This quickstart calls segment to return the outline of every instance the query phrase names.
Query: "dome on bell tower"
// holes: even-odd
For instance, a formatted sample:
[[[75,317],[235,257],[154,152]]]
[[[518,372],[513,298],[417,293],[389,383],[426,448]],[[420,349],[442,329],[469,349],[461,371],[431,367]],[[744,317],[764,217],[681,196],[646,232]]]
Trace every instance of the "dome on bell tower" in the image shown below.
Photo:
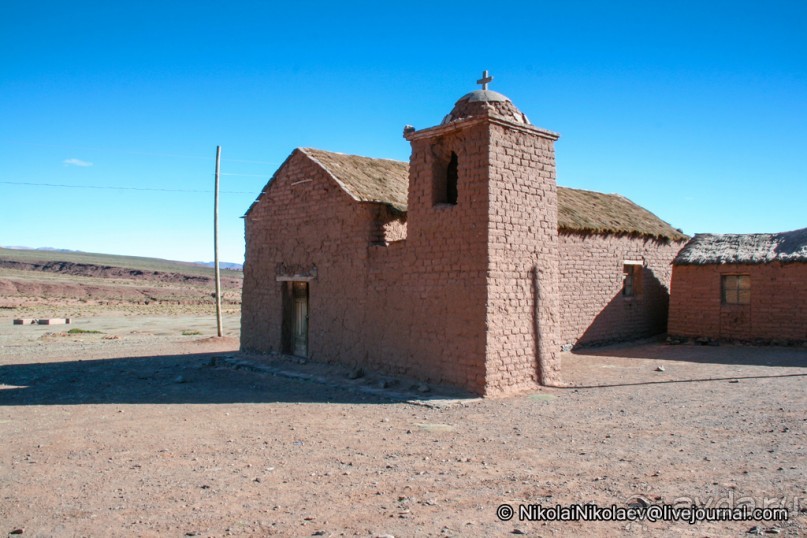
[[[482,89],[470,92],[459,99],[450,113],[442,120],[441,125],[473,117],[485,116],[494,117],[519,124],[531,125],[526,115],[515,106],[510,99],[500,93],[487,89],[487,84],[494,79],[484,70],[483,78],[476,82],[482,85]]]

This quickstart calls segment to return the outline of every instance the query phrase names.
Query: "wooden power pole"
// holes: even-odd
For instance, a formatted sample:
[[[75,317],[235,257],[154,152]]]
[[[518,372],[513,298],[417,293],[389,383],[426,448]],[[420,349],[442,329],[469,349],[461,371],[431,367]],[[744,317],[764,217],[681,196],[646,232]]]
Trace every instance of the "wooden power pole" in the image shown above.
[[[219,179],[221,146],[217,146],[216,154],[215,177],[214,214],[214,257],[215,279],[215,293],[216,305],[217,327],[217,333],[218,337],[223,337],[222,326],[221,301],[221,289],[218,242],[218,221],[219,199]]]

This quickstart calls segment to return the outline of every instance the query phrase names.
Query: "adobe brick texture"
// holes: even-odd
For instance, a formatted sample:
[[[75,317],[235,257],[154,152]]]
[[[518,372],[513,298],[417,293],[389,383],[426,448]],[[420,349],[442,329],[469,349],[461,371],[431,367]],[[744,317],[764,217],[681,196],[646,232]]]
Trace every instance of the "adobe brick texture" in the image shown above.
[[[558,332],[558,245],[556,167],[553,143],[558,136],[536,129],[517,128],[494,123],[490,125],[488,234],[487,329],[486,363],[488,384],[498,392],[505,393],[533,387],[539,383],[554,384],[560,382],[560,366]]]
[[[612,235],[591,235],[563,232],[560,237],[560,339],[563,344],[581,346],[642,338],[666,331],[670,283],[672,269],[671,261],[684,245],[685,241],[669,241],[650,238]],[[623,297],[623,263],[627,260],[643,262],[635,297]]]
[[[310,273],[316,267],[317,278],[310,283],[309,310],[309,355],[312,359],[336,362],[463,387],[479,394],[486,393],[484,361],[485,346],[486,219],[471,219],[473,210],[484,216],[486,196],[484,168],[472,159],[463,159],[468,149],[459,156],[463,186],[456,206],[432,205],[431,183],[420,177],[432,156],[425,143],[421,144],[428,157],[413,158],[406,240],[378,245],[378,217],[392,218],[390,213],[379,213],[378,204],[357,203],[301,151],[295,151],[274,177],[259,203],[255,205],[246,219],[247,254],[245,263],[242,314],[242,349],[279,352],[281,344],[282,297],[277,275]],[[402,223],[385,226],[400,233]],[[454,143],[467,147],[460,135]]]
[[[807,263],[774,263],[765,264],[677,265],[673,267],[669,327],[670,336],[722,339],[807,342]],[[721,304],[721,275],[750,275],[751,289],[749,305]]]

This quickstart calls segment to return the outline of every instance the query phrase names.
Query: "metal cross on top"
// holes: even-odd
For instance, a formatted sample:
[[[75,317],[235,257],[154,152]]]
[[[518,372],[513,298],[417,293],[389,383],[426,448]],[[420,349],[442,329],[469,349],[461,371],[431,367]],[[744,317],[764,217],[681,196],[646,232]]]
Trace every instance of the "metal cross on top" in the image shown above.
[[[483,70],[483,74],[481,79],[477,81],[477,84],[481,84],[482,86],[482,90],[487,90],[487,86],[493,79],[493,77],[489,75],[487,70]]]

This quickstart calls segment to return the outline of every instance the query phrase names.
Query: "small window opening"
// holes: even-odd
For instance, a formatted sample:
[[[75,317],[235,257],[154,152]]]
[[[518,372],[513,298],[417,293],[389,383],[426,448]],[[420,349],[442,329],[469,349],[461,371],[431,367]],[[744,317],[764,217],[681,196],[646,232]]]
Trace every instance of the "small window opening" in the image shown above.
[[[458,159],[456,153],[452,152],[450,161],[449,162],[446,173],[446,203],[456,205],[458,196],[457,188],[458,186]]]
[[[641,284],[643,265],[641,262],[630,262],[626,261],[623,265],[623,289],[622,291],[623,297],[636,297],[640,295],[641,291]]]
[[[442,158],[438,157],[433,164],[433,204],[438,205],[445,204],[456,205],[458,198],[458,158],[456,152],[451,152],[450,157],[447,162],[444,157]]]
[[[721,275],[721,304],[736,304],[745,305],[750,304],[750,297],[751,289],[750,275]]]

